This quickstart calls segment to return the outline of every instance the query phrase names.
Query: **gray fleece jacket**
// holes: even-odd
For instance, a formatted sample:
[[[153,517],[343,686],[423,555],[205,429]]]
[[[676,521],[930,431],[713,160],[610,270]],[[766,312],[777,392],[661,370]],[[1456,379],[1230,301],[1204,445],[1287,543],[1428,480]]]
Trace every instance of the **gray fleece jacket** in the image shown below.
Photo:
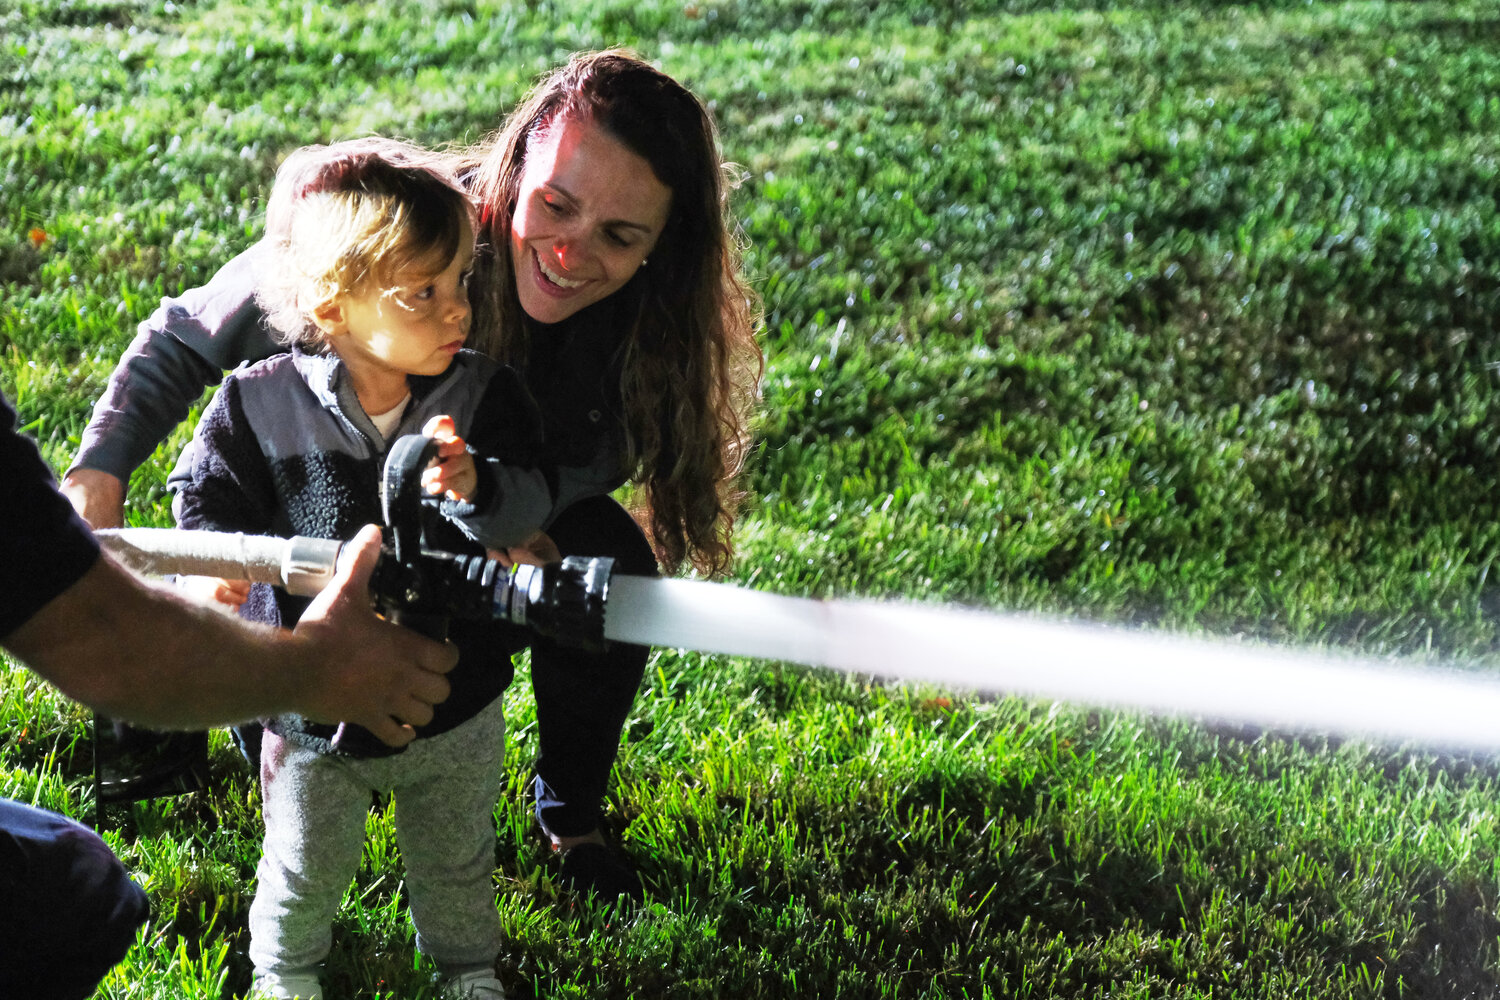
[[[345,368],[336,356],[293,351],[240,368],[225,377],[168,480],[180,528],[347,540],[364,524],[381,522],[379,486],[388,445],[360,406]],[[480,486],[471,503],[441,502],[424,509],[424,537],[433,548],[481,555],[484,548],[512,545],[535,528],[550,507],[534,490],[510,488],[534,474],[527,464],[538,437],[537,419],[512,372],[471,351],[462,351],[442,376],[408,378],[413,398],[388,441],[419,432],[430,417],[447,413],[476,454]],[[452,692],[418,734],[419,739],[444,732],[473,716],[502,692],[511,680],[510,642],[502,625],[454,622],[449,629],[461,659],[449,676]],[[334,746],[335,728],[288,715],[266,721],[273,731],[318,750],[368,756],[389,752],[370,732],[349,725]],[[271,625],[294,625],[308,601],[258,583],[240,614]]]

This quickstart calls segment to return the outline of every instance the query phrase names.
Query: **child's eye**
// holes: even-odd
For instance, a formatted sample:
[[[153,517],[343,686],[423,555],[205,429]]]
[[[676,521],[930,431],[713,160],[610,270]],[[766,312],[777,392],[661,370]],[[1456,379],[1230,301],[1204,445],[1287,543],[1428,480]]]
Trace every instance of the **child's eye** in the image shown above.
[[[412,297],[419,301],[425,301],[431,299],[436,293],[436,289],[434,285],[429,284],[416,292]]]

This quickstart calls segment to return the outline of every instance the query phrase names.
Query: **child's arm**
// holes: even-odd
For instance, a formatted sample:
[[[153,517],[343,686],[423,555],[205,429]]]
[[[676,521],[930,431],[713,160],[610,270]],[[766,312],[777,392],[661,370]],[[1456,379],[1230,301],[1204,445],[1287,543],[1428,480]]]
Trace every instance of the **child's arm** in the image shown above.
[[[483,397],[466,427],[466,448],[476,467],[475,487],[463,503],[446,499],[441,505],[444,515],[469,537],[493,551],[510,553],[518,561],[531,561],[522,550],[545,562],[555,549],[542,533],[565,508],[585,497],[609,494],[629,478],[621,460],[623,444],[612,441],[602,443],[597,460],[589,466],[564,466],[549,460],[542,420],[532,396],[514,370],[500,365],[488,378]]]
[[[445,495],[449,500],[468,502],[472,499],[478,484],[478,471],[473,457],[463,439],[458,436],[452,418],[444,415],[429,419],[422,432],[439,443],[438,458],[423,472],[422,481],[428,493]],[[487,551],[490,557],[498,560],[507,568],[519,563],[538,565],[561,560],[561,555],[556,545],[546,533],[538,529],[517,543],[502,547],[490,546]]]
[[[439,443],[438,458],[423,472],[422,481],[428,493],[442,495],[452,501],[467,503],[472,502],[478,483],[478,470],[473,457],[463,439],[458,436],[451,417],[443,415],[430,419],[423,429],[423,434]],[[560,560],[560,552],[549,536],[537,529],[519,542],[507,547],[488,547],[488,554],[508,568],[518,562],[539,565]]]
[[[208,405],[188,445],[168,479],[168,487],[174,495],[173,506],[178,528],[261,534],[271,532],[274,501],[268,466],[240,405],[239,384],[231,376]],[[186,575],[177,579],[178,590],[198,603],[234,613],[250,597],[250,582]]]
[[[438,455],[421,476],[426,493],[443,497],[442,513],[470,538],[480,543],[507,567],[517,562],[539,564],[560,559],[557,548],[542,529],[555,510],[558,483],[555,474],[532,466],[519,466],[485,455],[477,461],[471,447],[458,435],[452,417],[443,415],[431,418],[423,427],[424,435],[438,442]]]

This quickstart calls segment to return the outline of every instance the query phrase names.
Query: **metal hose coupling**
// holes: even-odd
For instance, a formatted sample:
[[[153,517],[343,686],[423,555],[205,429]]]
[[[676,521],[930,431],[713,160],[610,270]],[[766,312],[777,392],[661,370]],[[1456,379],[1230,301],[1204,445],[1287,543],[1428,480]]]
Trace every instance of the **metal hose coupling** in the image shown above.
[[[493,615],[573,647],[596,652],[603,651],[608,644],[604,636],[605,612],[614,560],[608,557],[567,556],[561,561],[540,565],[516,564],[505,579],[496,582]]]

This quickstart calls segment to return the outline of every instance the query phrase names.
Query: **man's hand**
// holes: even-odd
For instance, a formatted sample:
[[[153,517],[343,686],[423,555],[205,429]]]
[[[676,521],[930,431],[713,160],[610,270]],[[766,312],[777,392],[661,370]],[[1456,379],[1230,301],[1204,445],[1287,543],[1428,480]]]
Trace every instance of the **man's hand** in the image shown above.
[[[449,695],[449,685],[444,675],[458,662],[455,649],[378,618],[372,610],[368,584],[380,550],[380,529],[370,524],[343,548],[334,581],[313,600],[294,630],[294,635],[309,644],[308,661],[317,678],[310,677],[301,712],[312,720],[330,723],[347,720],[365,727],[390,746],[403,746],[414,738],[413,726],[423,725],[432,719],[433,707]]]
[[[69,500],[78,514],[95,530],[123,527],[123,506],[125,495],[125,486],[119,478],[107,472],[85,468],[76,468],[66,473],[59,489]]]

